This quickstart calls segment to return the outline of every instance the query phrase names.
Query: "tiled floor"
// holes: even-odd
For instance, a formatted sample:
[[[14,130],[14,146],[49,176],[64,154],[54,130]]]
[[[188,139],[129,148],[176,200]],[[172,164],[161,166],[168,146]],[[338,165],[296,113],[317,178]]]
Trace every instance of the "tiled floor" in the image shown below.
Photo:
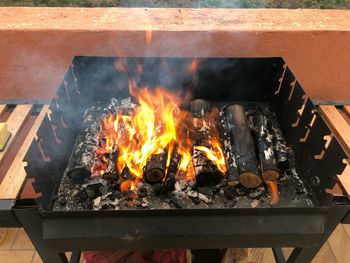
[[[5,239],[0,245],[0,263],[41,263],[41,260],[23,229],[7,229],[7,234]],[[350,262],[350,225],[339,225],[315,258],[312,263],[346,263]],[[265,254],[264,263],[273,263],[272,257],[272,253],[269,249]],[[286,248],[284,251],[285,255],[288,255],[292,249]],[[84,262],[83,258],[80,263]],[[68,257],[69,253],[67,253]]]

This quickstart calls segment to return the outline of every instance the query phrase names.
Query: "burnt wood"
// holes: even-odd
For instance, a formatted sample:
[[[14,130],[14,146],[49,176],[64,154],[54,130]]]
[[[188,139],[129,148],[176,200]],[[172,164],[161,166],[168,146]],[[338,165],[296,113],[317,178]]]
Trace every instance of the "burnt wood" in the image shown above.
[[[96,152],[98,144],[99,128],[99,123],[95,118],[95,123],[91,124],[88,128],[84,129],[82,134],[77,136],[70,158],[67,170],[67,176],[75,182],[80,182],[91,175],[91,170],[95,161],[96,156]]]
[[[192,136],[194,140],[194,144],[192,156],[192,160],[196,181],[197,186],[219,183],[223,176],[222,173],[212,161],[208,159],[204,152],[199,150],[198,146],[202,146],[206,147],[210,149],[210,145],[209,143],[212,132],[216,129],[216,125],[215,118],[211,118],[209,115],[211,111],[210,106],[208,102],[201,99],[191,101],[191,111],[193,119],[194,136]],[[217,110],[216,107],[213,111]]]
[[[253,129],[257,143],[258,149],[258,153],[260,165],[261,173],[264,180],[274,180],[278,178],[279,174],[276,158],[274,152],[273,141],[273,137],[272,133],[268,130],[268,121],[266,116],[262,114],[256,114],[251,116],[252,118]]]
[[[245,112],[242,106],[235,104],[228,107],[227,112],[227,118],[232,140],[234,144],[234,150],[240,175],[240,183],[244,186],[248,188],[252,188],[257,187],[262,184],[262,180],[259,175],[258,166],[258,162],[255,153],[254,142],[250,130],[246,116]]]
[[[178,170],[178,166],[180,162],[180,157],[178,153],[177,152],[177,147],[174,147],[172,154],[171,154],[169,166],[167,170],[167,173],[166,178],[164,184],[164,188],[166,192],[169,191],[173,190],[176,180],[176,178],[175,177]]]
[[[288,155],[286,143],[283,137],[282,132],[279,126],[276,121],[272,121],[271,124],[272,129],[274,136],[274,147],[276,155],[278,168],[282,170],[288,168],[289,166]]]
[[[107,103],[105,108],[100,103],[89,108],[83,113],[82,129],[81,133],[77,135],[69,161],[67,171],[67,176],[75,182],[80,182],[91,175],[91,171],[96,158],[96,151],[98,147],[100,131],[100,123],[101,119],[107,116],[111,113],[113,114],[115,112],[118,105],[118,101],[114,98],[110,98]]]
[[[161,153],[157,154],[152,154],[149,159],[145,167],[144,168],[143,177],[146,182],[153,184],[158,182],[162,180],[165,176],[167,154],[166,150]]]
[[[107,166],[102,176],[105,180],[110,182],[114,182],[118,180],[119,172],[118,174],[117,164],[119,153],[119,151],[114,151],[109,155],[107,163]]]
[[[221,140],[225,157],[226,165],[227,169],[226,176],[228,185],[234,186],[238,184],[239,184],[239,174],[236,159],[233,148],[233,143],[231,139],[228,124],[226,120],[226,113],[227,107],[225,106],[221,109],[220,114],[219,124],[220,134]]]

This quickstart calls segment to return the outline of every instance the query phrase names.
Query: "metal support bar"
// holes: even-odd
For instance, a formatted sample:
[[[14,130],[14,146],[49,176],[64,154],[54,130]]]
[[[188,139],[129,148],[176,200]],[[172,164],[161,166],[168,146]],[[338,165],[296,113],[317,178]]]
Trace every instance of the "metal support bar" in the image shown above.
[[[79,263],[81,255],[81,251],[73,251],[71,255],[70,262],[71,263]]]
[[[14,200],[0,200],[0,227],[15,227],[17,228],[21,226],[17,219],[12,210],[12,208],[15,202]]]
[[[287,260],[287,263],[302,263],[311,262],[326,241],[338,225],[341,222],[348,212],[348,206],[332,206],[328,212],[325,219],[325,233],[323,237],[320,241],[317,246],[308,248],[295,248]]]
[[[38,253],[44,263],[68,263],[67,258],[64,253],[59,253],[56,251],[54,251],[47,246],[43,239],[42,226],[42,220],[38,212],[38,208],[35,207],[33,208],[14,209],[14,212],[18,220],[21,224],[28,235],[30,239]]]
[[[285,263],[286,261],[284,255],[282,251],[282,248],[278,247],[273,247],[272,249],[274,257],[276,261],[276,263]]]

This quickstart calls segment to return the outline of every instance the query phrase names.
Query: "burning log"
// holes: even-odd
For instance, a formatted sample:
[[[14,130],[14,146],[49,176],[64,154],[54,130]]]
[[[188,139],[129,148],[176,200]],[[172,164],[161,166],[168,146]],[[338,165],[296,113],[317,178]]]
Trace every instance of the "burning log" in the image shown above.
[[[143,176],[145,181],[152,184],[156,183],[162,180],[165,176],[167,153],[166,151],[161,152],[163,153],[155,154],[151,155],[145,167],[144,168]]]
[[[193,150],[193,154],[192,156],[193,160],[193,164],[196,180],[197,187],[198,186],[206,185],[209,184],[214,184],[219,183],[222,177],[222,173],[218,169],[216,165],[214,165],[212,161],[210,161],[202,151],[197,149],[195,145]]]
[[[200,118],[204,116],[206,112],[207,113],[210,112],[210,104],[206,101],[202,99],[197,99],[193,101],[192,101],[190,106],[191,110],[191,112],[194,118]]]
[[[240,183],[244,186],[248,188],[253,188],[257,187],[262,184],[262,180],[259,175],[257,157],[256,159],[254,144],[253,140],[247,120],[245,112],[242,106],[238,105],[231,105],[227,110],[227,118],[232,140],[233,140],[235,156],[236,156],[237,164],[240,176]]]
[[[123,182],[128,181],[133,181],[134,179],[134,177],[130,171],[131,170],[127,167],[129,166],[125,166],[121,172],[117,182],[117,186],[118,185],[120,186]]]
[[[264,180],[274,180],[278,178],[279,174],[273,147],[273,136],[270,132],[268,128],[268,124],[267,117],[261,114],[257,114],[252,116],[253,130],[255,134],[257,141],[259,156],[260,163],[262,176]]]
[[[210,111],[210,107],[209,103],[201,99],[198,99],[191,102],[191,112],[193,117],[194,135],[194,144],[192,157],[192,161],[196,179],[197,186],[219,183],[222,177],[222,172],[218,168],[206,155],[201,149],[204,148],[210,149],[210,145],[209,145],[211,134],[216,128],[216,124],[214,120],[219,119],[212,116],[208,116]]]
[[[235,156],[234,155],[233,147],[233,143],[230,137],[230,133],[228,125],[227,125],[225,113],[226,111],[226,107],[223,107],[220,113],[219,128],[220,126],[221,140],[223,145],[223,149],[225,157],[227,169],[226,176],[228,185],[234,186],[238,184],[239,184],[239,174]]]
[[[119,173],[118,172],[117,165],[117,161],[119,153],[118,151],[114,151],[114,152],[110,154],[107,161],[107,165],[105,170],[102,176],[103,179],[110,182],[114,182],[118,180]]]
[[[77,136],[69,161],[67,171],[67,176],[75,182],[82,182],[86,178],[91,176],[93,166],[95,162],[96,156],[96,151],[98,147],[100,131],[100,120],[102,116],[109,114],[115,110],[118,104],[118,102],[115,98],[111,98],[107,104],[107,107],[103,108],[99,105],[88,108],[84,113],[82,125],[82,132]]]
[[[171,191],[174,187],[176,180],[175,176],[178,170],[178,166],[180,161],[180,157],[178,153],[177,154],[176,146],[173,150],[169,166],[167,172],[166,180],[165,180],[164,184],[164,188],[166,192]]]

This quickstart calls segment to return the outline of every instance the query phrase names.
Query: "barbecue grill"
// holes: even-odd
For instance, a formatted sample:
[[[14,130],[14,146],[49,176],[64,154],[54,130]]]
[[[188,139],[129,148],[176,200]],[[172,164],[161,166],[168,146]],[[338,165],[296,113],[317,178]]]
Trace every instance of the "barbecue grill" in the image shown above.
[[[249,103],[262,102],[267,103],[276,111],[278,121],[288,145],[293,146],[298,175],[307,189],[307,196],[311,202],[307,205],[287,198],[282,204],[272,207],[244,207],[196,209],[184,209],[96,211],[79,211],[72,209],[68,211],[58,211],[53,208],[59,186],[77,135],[83,111],[96,101],[102,101],[110,95],[122,99],[129,96],[125,83],[129,76],[115,72],[115,58],[101,57],[75,57],[50,105],[50,112],[45,117],[24,159],[29,164],[26,168],[28,176],[34,178],[33,187],[40,196],[35,199],[19,200],[15,202],[12,212],[7,210],[13,202],[0,202],[4,209],[1,214],[5,225],[24,227],[42,258],[46,262],[66,262],[63,251],[175,248],[205,249],[235,247],[273,247],[275,257],[278,262],[285,262],[280,247],[296,247],[286,262],[309,262],[339,223],[349,223],[350,199],[346,196],[338,196],[332,191],[337,181],[336,175],[341,174],[345,167],[344,161],[346,155],[335,137],[325,140],[331,133],[327,125],[282,58],[205,58],[196,75],[197,86],[193,94],[194,99],[199,98],[214,102],[228,102]],[[158,81],[168,83],[170,90],[180,86],[185,87],[192,81],[186,78],[161,79],[159,74],[162,58],[138,58],[144,62],[144,82],[151,84]],[[176,72],[191,58],[168,58]]]

